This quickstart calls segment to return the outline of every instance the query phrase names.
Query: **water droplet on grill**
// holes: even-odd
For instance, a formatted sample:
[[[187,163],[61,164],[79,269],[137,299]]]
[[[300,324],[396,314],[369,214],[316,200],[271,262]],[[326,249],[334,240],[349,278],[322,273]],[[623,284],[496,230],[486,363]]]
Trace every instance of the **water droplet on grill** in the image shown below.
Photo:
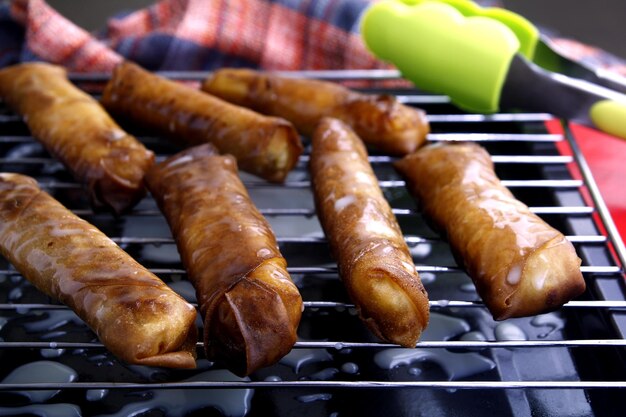
[[[99,401],[103,399],[109,393],[108,389],[92,389],[86,391],[85,398],[89,401]]]
[[[66,383],[76,381],[77,375],[75,370],[67,366],[56,362],[48,361],[36,361],[17,367],[8,375],[3,379],[2,383],[6,384],[21,383],[50,383],[53,387],[55,383]],[[50,390],[26,391],[15,392],[26,397],[31,401],[35,403],[41,403],[46,401],[55,396],[60,390]]]
[[[331,399],[332,398],[332,394],[326,393],[318,393],[320,394],[316,394],[304,395],[296,397],[297,400],[303,403],[308,403],[318,401],[327,401]]]
[[[548,330],[537,335],[538,338],[546,338],[556,332],[562,330],[564,326],[564,320],[555,313],[546,313],[548,314],[537,315],[531,319],[531,324],[536,327],[547,327]]]
[[[496,327],[494,331],[496,340],[501,341],[511,341],[528,340],[528,336],[526,334],[521,328],[516,325],[512,323],[504,322],[506,323],[499,323]]]
[[[341,367],[341,371],[348,374],[356,374],[360,371],[358,365],[352,362],[345,362]]]

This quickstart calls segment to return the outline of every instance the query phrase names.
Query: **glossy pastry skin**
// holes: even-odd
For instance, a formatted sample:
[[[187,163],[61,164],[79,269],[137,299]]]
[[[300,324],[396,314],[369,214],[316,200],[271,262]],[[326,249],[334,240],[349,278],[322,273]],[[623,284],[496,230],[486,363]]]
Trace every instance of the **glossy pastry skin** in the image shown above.
[[[236,157],[240,168],[273,182],[282,182],[296,163],[303,150],[299,135],[290,123],[282,119],[264,116],[247,109],[234,105],[185,85],[154,75],[132,63],[124,62],[116,67],[110,81],[103,92],[102,103],[111,113],[124,117],[191,145],[196,145],[208,142],[214,144],[222,154],[230,154]]]
[[[362,94],[332,82],[282,77],[276,75],[244,69],[222,69],[217,71],[203,83],[202,89],[228,101],[251,108],[262,113],[282,117],[292,122],[301,133],[310,136],[318,122],[324,117],[334,117],[347,123],[367,145],[384,152],[396,155],[403,155],[412,152],[424,143],[430,127],[423,111],[399,103],[393,96],[387,95]]]
[[[68,81],[64,68],[44,63],[29,63],[17,65],[0,70],[0,96],[10,107],[23,116],[34,137],[56,158],[66,166],[78,181],[87,185],[94,206],[107,206],[117,213],[131,209],[145,194],[143,176],[154,161],[154,155],[133,137],[124,132],[111,118],[95,99],[80,90]]]
[[[556,309],[585,290],[585,283],[580,270],[580,261],[573,246],[564,235],[546,223],[515,198],[496,176],[490,156],[482,147],[472,143],[427,146],[397,162],[396,167],[406,179],[410,190],[421,204],[423,211],[447,236],[454,253],[475,283],[478,293],[496,320],[533,315]]]
[[[404,238],[390,207],[379,187],[377,179],[369,163],[364,145],[349,127],[338,119],[324,118],[314,132],[310,164],[317,213],[338,264],[341,278],[361,317],[374,334],[383,340],[409,347],[414,347],[429,319],[429,307],[427,295],[417,273]]]
[[[268,223],[252,203],[245,188],[238,177],[236,161],[231,155],[222,156],[208,143],[184,151],[154,166],[146,178],[148,187],[167,218],[184,265],[195,288],[204,324],[205,349],[209,358],[224,360],[232,371],[241,375],[247,375],[259,368],[273,364],[290,351],[296,340],[296,332],[302,312],[302,300],[286,269],[286,261],[279,252],[277,243]]]
[[[22,174],[0,174],[0,252],[26,278],[41,291],[68,306],[93,329],[107,349],[126,362],[134,364],[180,368],[194,368],[197,338],[197,330],[195,326],[196,310],[159,279],[135,261],[118,246],[93,226],[76,216],[39,188],[35,180]]]

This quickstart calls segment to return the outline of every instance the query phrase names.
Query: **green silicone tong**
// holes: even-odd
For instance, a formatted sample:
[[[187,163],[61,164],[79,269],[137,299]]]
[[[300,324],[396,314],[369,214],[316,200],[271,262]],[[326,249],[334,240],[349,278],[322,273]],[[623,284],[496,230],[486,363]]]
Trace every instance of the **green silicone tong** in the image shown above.
[[[367,9],[362,19],[361,32],[366,45],[380,59],[393,63],[405,77],[421,89],[448,95],[453,103],[467,111],[486,113],[498,112],[502,107],[547,112],[566,119],[593,126],[613,135],[626,139],[626,96],[606,87],[584,80],[545,70],[532,62],[541,44],[540,34],[534,25],[520,15],[503,9],[483,8],[468,0],[389,0],[376,3]]]

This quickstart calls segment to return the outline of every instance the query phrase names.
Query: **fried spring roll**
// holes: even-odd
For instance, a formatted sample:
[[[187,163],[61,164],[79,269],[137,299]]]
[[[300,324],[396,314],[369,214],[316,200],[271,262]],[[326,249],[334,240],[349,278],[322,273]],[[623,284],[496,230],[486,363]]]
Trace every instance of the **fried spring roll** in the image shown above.
[[[368,161],[366,149],[360,140],[348,126],[336,119],[324,118],[314,132],[310,164],[317,213],[338,264],[341,278],[362,319],[375,335],[383,340],[409,347],[414,347],[429,319],[429,307],[427,295],[417,273],[404,238],[390,207],[379,187],[377,179]]]
[[[40,189],[34,179],[18,174],[2,173],[0,177],[0,252],[26,278],[41,291],[68,306],[93,329],[107,349],[121,359],[132,364],[180,368],[194,368],[197,331],[195,326],[196,310],[159,279],[135,261],[117,245],[93,226],[76,216],[49,195]]]
[[[407,180],[409,189],[421,204],[424,214],[434,222],[435,226],[444,231],[457,258],[473,280],[480,296],[496,320],[533,315],[555,309],[585,291],[585,283],[580,270],[580,261],[573,246],[564,235],[547,224],[513,196],[497,177],[489,154],[477,144],[467,143],[454,145],[436,145],[428,146],[396,163],[396,167]]]
[[[236,161],[231,155],[221,156],[213,146],[205,144],[184,151],[153,167],[146,177],[148,186],[168,221],[189,277],[196,290],[200,309],[204,322],[204,342],[208,358],[224,360],[232,371],[240,375],[247,375],[261,367],[273,364],[290,351],[296,340],[296,332],[302,312],[302,299],[286,269],[286,262],[279,251],[277,243],[268,223],[253,204],[238,176]]]
[[[94,207],[105,206],[119,214],[131,208],[145,195],[143,176],[154,161],[154,155],[132,136],[123,131],[111,118],[96,100],[70,83],[63,68],[45,63],[27,63],[0,70],[0,96],[13,110],[22,115],[33,135],[51,154],[65,165],[78,181],[86,185]]]
[[[362,94],[331,82],[290,78],[244,69],[222,69],[215,72],[202,85],[203,90],[233,103],[251,108],[262,113],[282,117],[292,122],[301,133],[311,136],[318,122],[324,117],[335,117],[347,123],[367,145],[384,152],[397,155],[404,155],[413,151],[423,144],[429,131],[429,125],[423,111],[399,103],[393,96],[385,95]]]
[[[273,182],[282,182],[296,163],[303,150],[299,135],[290,123],[282,119],[264,116],[247,109],[234,105],[185,85],[154,75],[132,63],[124,62],[116,67],[112,76],[103,93],[102,103],[111,112],[158,131],[177,140],[181,139],[190,145],[213,143],[222,153],[235,155],[240,168]]]

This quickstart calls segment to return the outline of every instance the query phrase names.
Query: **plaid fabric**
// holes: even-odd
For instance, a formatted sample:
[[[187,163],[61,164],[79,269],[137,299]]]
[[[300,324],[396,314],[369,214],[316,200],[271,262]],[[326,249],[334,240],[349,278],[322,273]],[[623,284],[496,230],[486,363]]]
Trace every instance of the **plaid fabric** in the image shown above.
[[[20,61],[42,60],[62,65],[76,72],[108,72],[124,57],[152,70],[203,70],[226,66],[242,66],[279,69],[383,68],[388,66],[377,61],[366,49],[357,32],[360,14],[369,4],[369,0],[162,0],[149,7],[119,18],[111,18],[105,32],[99,40],[60,15],[42,0],[17,0],[0,10],[1,25],[0,40],[5,47],[0,52],[0,66]]]
[[[16,50],[8,51],[12,56],[6,59],[0,55],[0,62],[7,61],[11,58],[17,56],[20,61],[42,60],[62,65],[72,70],[83,71],[108,71],[123,58],[112,51],[104,44],[96,40],[89,34],[60,15],[42,0],[34,0],[32,1],[16,1],[11,4],[10,15],[14,20],[25,28],[23,37],[24,41],[23,45],[15,45]]]

